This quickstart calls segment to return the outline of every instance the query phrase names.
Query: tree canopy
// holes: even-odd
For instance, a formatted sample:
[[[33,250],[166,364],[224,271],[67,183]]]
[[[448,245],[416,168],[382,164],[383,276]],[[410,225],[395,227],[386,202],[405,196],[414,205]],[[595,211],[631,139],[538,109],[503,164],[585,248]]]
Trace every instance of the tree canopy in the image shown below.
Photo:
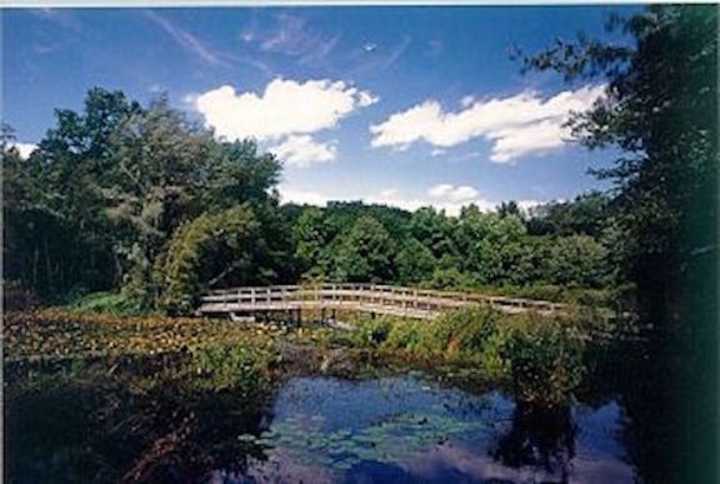
[[[611,168],[594,171],[598,177],[613,180],[615,187],[611,213],[628,241],[623,245],[623,265],[629,278],[637,282],[646,310],[653,319],[665,319],[670,315],[678,315],[682,301],[687,309],[699,300],[693,295],[702,293],[700,300],[710,304],[717,299],[715,277],[705,268],[717,266],[718,170],[718,80],[717,33],[718,18],[716,5],[650,6],[630,18],[612,17],[606,26],[611,30],[621,29],[633,39],[627,46],[613,45],[581,36],[574,42],[560,40],[542,52],[524,58],[525,68],[541,71],[552,70],[561,73],[568,82],[580,79],[601,79],[608,84],[604,95],[588,112],[576,113],[570,123],[575,137],[590,149],[617,147],[621,153]]]

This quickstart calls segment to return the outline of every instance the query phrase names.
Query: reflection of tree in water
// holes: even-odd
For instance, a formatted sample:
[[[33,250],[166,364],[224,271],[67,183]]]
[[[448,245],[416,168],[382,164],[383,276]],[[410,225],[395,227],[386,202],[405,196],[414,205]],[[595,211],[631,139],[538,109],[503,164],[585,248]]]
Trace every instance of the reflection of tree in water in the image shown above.
[[[680,346],[677,340],[670,342],[651,341],[633,349],[632,358],[622,369],[623,377],[617,377],[618,389],[628,417],[622,436],[630,461],[636,468],[640,482],[659,483],[716,482],[714,478],[706,479],[709,465],[716,458],[713,454],[702,455],[707,451],[701,446],[714,431],[714,418],[703,414],[717,407],[704,401],[707,386],[697,388],[698,374],[690,352]],[[616,369],[621,365],[615,362]]]
[[[569,463],[575,455],[575,438],[576,428],[571,417],[570,407],[544,408],[523,403],[518,403],[513,414],[511,427],[509,432],[499,438],[497,447],[490,452],[491,456],[506,466],[516,468],[527,466],[541,467],[547,472],[553,474],[559,473],[563,482],[567,482]]]
[[[637,481],[647,483],[671,483],[718,482],[710,473],[709,463],[715,462],[714,431],[716,427],[717,392],[712,391],[714,385],[707,381],[713,376],[712,367],[706,360],[712,351],[703,349],[702,344],[712,344],[713,335],[708,335],[694,348],[680,338],[651,338],[646,341],[615,342],[592,355],[586,385],[579,392],[579,400],[601,406],[606,395],[616,395],[624,411],[625,419],[620,436],[626,453],[626,460],[635,467]]]
[[[32,381],[6,388],[4,441],[6,452],[5,474],[11,482],[133,482],[164,483],[198,482],[210,469],[220,468],[241,472],[247,467],[248,456],[258,459],[265,459],[260,445],[236,439],[240,432],[259,434],[265,424],[261,394],[256,400],[247,401],[230,390],[217,390],[196,385],[199,380],[177,381],[164,374],[166,364],[174,370],[180,369],[186,355],[166,355],[159,357],[121,360],[111,369],[110,363],[100,362],[86,368],[73,371],[59,363],[55,372],[47,371],[42,380]],[[144,374],[152,375],[153,385],[139,377]],[[9,377],[19,379],[25,374],[18,370],[16,377],[9,371]]]

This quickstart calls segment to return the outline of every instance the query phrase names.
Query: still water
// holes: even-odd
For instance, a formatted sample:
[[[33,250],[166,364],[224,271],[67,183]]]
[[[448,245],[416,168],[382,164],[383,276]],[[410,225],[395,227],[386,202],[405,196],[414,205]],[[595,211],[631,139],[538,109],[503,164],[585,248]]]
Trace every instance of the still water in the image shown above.
[[[263,457],[251,458],[244,472],[218,469],[209,473],[206,482],[214,484],[264,482],[344,483],[453,482],[522,483],[632,483],[634,476],[633,467],[629,464],[623,444],[622,433],[627,419],[621,406],[612,399],[592,407],[577,403],[570,408],[548,412],[524,407],[497,391],[475,394],[442,386],[417,374],[407,376],[354,381],[323,377],[292,378],[279,391],[265,430],[258,435],[242,435],[237,438],[263,446]]]

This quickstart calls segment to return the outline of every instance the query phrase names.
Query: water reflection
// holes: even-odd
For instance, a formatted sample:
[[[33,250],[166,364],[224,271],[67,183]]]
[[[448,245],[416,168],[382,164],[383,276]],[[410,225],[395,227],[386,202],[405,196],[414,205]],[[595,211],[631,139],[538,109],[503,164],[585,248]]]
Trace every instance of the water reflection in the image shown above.
[[[266,446],[266,460],[251,459],[247,472],[215,470],[207,477],[210,483],[280,482],[581,482],[586,483],[633,482],[633,469],[624,461],[625,453],[619,439],[623,409],[614,401],[595,409],[580,405],[550,412],[516,404],[497,392],[474,395],[455,389],[443,388],[418,376],[362,381],[351,381],[328,378],[298,378],[290,381],[281,389],[273,408],[274,418],[268,430],[259,436],[240,436]]]

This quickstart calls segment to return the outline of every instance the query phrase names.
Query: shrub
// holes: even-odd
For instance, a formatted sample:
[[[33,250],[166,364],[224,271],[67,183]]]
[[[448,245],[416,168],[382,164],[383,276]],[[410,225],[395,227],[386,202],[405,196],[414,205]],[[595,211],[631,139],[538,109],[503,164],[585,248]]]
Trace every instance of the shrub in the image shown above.
[[[263,245],[259,231],[260,226],[251,208],[245,204],[216,214],[204,214],[178,228],[170,241],[167,257],[159,263],[160,267],[156,268],[157,283],[165,290],[160,302],[160,307],[172,315],[189,313],[195,308],[199,294],[206,289],[212,276],[220,272],[222,267],[239,271],[250,271],[256,247]]]
[[[372,346],[376,347],[382,344],[387,339],[392,327],[391,321],[387,318],[383,318],[371,319],[367,318],[360,321],[358,330],[354,336],[356,342],[363,346]]]
[[[496,325],[498,318],[498,313],[490,308],[472,308],[446,314],[432,321],[396,321],[391,323],[385,319],[381,324],[377,323],[373,326],[365,326],[361,333],[367,335],[361,337],[365,340],[369,340],[368,331],[375,330],[374,337],[375,341],[381,340],[383,349],[390,350],[403,350],[421,357],[439,357],[444,359],[467,360],[476,359],[482,352],[490,336],[496,332]]]
[[[72,311],[84,313],[105,313],[117,316],[124,316],[137,315],[142,312],[135,302],[131,299],[123,292],[118,293],[106,292],[99,292],[86,295],[77,300],[69,307]]]
[[[267,382],[265,370],[270,366],[272,356],[270,352],[247,345],[240,344],[232,346],[212,346],[196,350],[193,354],[193,364],[199,374],[207,377],[205,383],[214,390],[232,389],[237,390],[245,397],[249,397],[259,393]]]
[[[471,276],[461,272],[455,268],[436,268],[432,275],[431,279],[420,284],[423,287],[441,290],[462,289],[466,289],[473,286],[474,282]]]
[[[403,350],[411,352],[416,352],[422,340],[421,325],[428,323],[415,321],[398,321],[393,324],[390,332],[387,338],[383,344],[383,348],[389,350]]]
[[[479,307],[452,312],[444,315],[422,327],[422,337],[420,348],[430,354],[442,354],[447,358],[468,357],[480,353],[488,337],[494,333],[498,312],[486,307]]]
[[[562,321],[529,317],[524,319],[523,323],[512,330],[502,349],[502,358],[509,361],[511,374],[517,399],[522,402],[551,407],[565,404],[571,398],[572,392],[579,384],[584,373],[583,358],[584,345],[573,327]]]
[[[502,326],[498,326],[495,332],[489,335],[478,357],[480,365],[487,377],[491,379],[500,380],[507,378],[511,375],[511,362],[506,358],[505,351],[505,347],[509,339],[510,332]]]

